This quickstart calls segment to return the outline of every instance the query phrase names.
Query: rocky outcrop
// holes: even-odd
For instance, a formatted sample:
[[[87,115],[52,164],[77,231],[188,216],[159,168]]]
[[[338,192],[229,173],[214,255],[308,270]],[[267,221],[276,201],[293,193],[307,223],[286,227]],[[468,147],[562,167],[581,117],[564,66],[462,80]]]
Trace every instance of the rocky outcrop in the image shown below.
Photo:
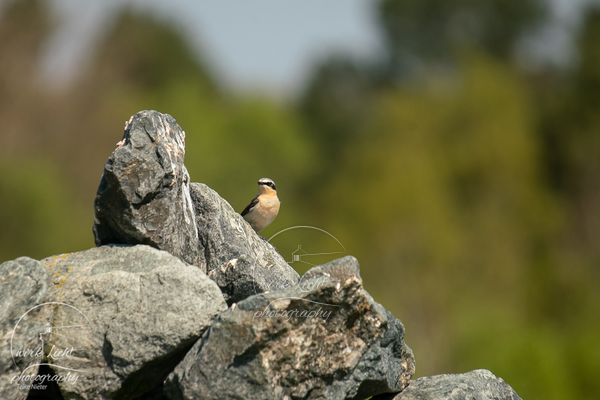
[[[34,398],[91,400],[272,399],[413,399],[451,400],[473,399],[516,400],[520,397],[503,381],[483,369],[460,375],[442,375],[410,381],[415,369],[414,355],[404,341],[404,325],[380,305],[363,288],[358,262],[350,256],[310,269],[301,279],[270,244],[259,237],[243,218],[213,190],[203,184],[191,183],[184,162],[184,133],[171,116],[147,110],[133,116],[127,124],[124,137],[106,163],[95,203],[94,236],[99,247],[81,252],[52,256],[40,262],[24,257],[0,265],[0,325],[2,342],[0,349],[0,398],[18,399]],[[14,382],[23,371],[38,381]]]
[[[469,400],[473,399],[482,400],[522,400],[515,391],[506,383],[502,379],[495,376],[488,370],[481,369],[461,374],[446,374],[420,378],[412,381],[408,387],[401,393],[376,396],[371,400]]]
[[[73,349],[68,356],[56,361],[53,370],[59,375],[69,371],[75,379],[66,379],[58,384],[65,399],[131,399],[141,395],[159,385],[206,330],[217,313],[227,308],[218,286],[198,268],[187,264],[167,253],[147,246],[133,246],[105,246],[77,253],[66,254],[41,260],[54,279],[56,287],[56,301],[70,306],[56,305],[53,326],[71,328],[51,337],[48,345],[60,351]]]
[[[44,307],[43,304],[52,301],[54,291],[54,287],[45,270],[40,262],[27,257],[23,257],[0,264],[0,399],[25,399],[28,394],[28,386],[34,384],[28,377],[37,375],[39,365],[42,361],[42,343],[39,335],[44,332],[44,327],[49,321],[52,316],[52,306]]]
[[[373,299],[363,288],[357,261],[352,257],[345,257],[307,272],[296,287],[253,296],[220,314],[200,341],[196,344],[168,378],[166,384],[167,394],[173,399],[282,399],[287,398],[310,399],[364,399],[379,393],[402,390],[408,383],[414,371],[414,360],[412,352],[404,342],[404,326]]]
[[[298,282],[299,276],[285,261],[271,245],[260,238],[237,212],[213,190],[202,184],[190,184],[190,178],[184,164],[185,144],[185,134],[171,116],[153,111],[142,111],[133,116],[126,126],[124,137],[106,163],[95,203],[94,233],[97,246],[108,244],[146,244],[168,252],[191,264],[198,266],[218,283],[229,305],[252,295],[292,286]]]
[[[146,244],[167,251],[190,264],[196,265],[206,272],[204,256],[200,244],[189,190],[190,178],[184,164],[185,146],[185,134],[170,115],[151,111],[143,111],[134,115],[126,125],[123,138],[116,149],[107,160],[94,204],[95,210],[95,217],[93,230],[97,246],[108,244]]]

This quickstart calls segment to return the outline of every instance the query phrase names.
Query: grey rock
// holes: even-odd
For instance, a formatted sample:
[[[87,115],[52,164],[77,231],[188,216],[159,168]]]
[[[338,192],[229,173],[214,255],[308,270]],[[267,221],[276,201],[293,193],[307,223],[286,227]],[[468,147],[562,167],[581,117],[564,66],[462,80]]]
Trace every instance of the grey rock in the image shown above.
[[[522,400],[515,391],[506,383],[502,379],[495,376],[489,371],[484,369],[479,369],[467,373],[459,374],[446,374],[420,378],[410,382],[409,386],[401,393],[376,396],[371,400]]]
[[[95,214],[94,233],[97,245],[112,244],[146,244],[168,252],[191,264],[198,266],[218,283],[229,305],[255,294],[291,286],[298,282],[300,276],[283,259],[272,245],[261,239],[235,210],[215,192],[203,184],[189,184],[190,179],[184,163],[184,133],[171,116],[153,111],[143,111],[134,115],[126,127],[123,140],[109,158],[106,164],[95,202]]]
[[[168,253],[148,246],[121,246],[113,245],[48,258],[41,261],[54,277],[57,301],[70,306],[56,306],[54,314],[54,326],[59,327],[72,327],[61,331],[61,335],[52,335],[49,345],[60,351],[72,349],[68,357],[55,359],[53,370],[58,375],[70,373],[72,378],[58,383],[64,399],[130,399],[141,396],[157,388],[209,326],[214,317],[227,306],[218,287],[198,267],[189,265]]]
[[[291,288],[252,296],[219,315],[207,331],[165,381],[165,392],[172,399],[364,399],[380,393],[402,390],[409,382],[414,370],[414,358],[412,352],[404,342],[404,326],[373,299],[363,288],[356,258],[346,257],[309,270],[297,285]]]
[[[229,305],[256,294],[292,287],[297,284],[300,278],[298,274],[283,258],[271,244],[260,238],[240,214],[235,211],[228,202],[223,199],[213,190],[204,184],[192,183],[190,189],[196,217],[196,223],[206,261],[206,265],[209,277],[217,283],[222,291]]]
[[[185,146],[185,134],[176,122],[170,115],[152,111],[141,111],[133,116],[127,124],[123,138],[106,163],[95,201],[95,218],[93,230],[97,246],[108,244],[145,244],[167,251],[190,264],[199,266],[206,273],[204,257],[199,242],[189,190],[190,177],[184,164]]]
[[[52,316],[53,306],[43,306],[43,304],[53,301],[54,287],[45,269],[39,261],[27,257],[23,257],[0,264],[0,399],[26,399],[29,390],[18,386],[30,386],[33,382],[25,380],[18,380],[18,376],[34,376],[38,373],[39,365],[42,361],[43,351],[39,334],[44,332],[44,327]]]

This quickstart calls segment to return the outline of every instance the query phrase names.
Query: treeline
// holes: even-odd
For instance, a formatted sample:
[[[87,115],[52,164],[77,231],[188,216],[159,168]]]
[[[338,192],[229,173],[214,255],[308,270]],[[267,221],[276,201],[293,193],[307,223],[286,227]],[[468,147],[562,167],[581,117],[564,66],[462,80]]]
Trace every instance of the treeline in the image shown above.
[[[267,237],[291,226],[310,225],[331,232],[360,263],[366,289],[406,324],[407,340],[418,358],[417,376],[486,368],[507,381],[526,399],[596,399],[600,394],[600,86],[600,11],[588,8],[576,41],[578,60],[571,69],[542,68],[524,70],[514,57],[516,46],[535,29],[549,20],[547,4],[541,1],[469,0],[454,3],[441,0],[382,0],[376,6],[387,49],[383,58],[360,63],[340,53],[321,62],[295,103],[282,104],[268,98],[230,95],[220,88],[215,75],[190,48],[177,28],[149,16],[122,11],[79,77],[67,91],[53,92],[39,84],[39,48],[54,26],[43,1],[23,0],[9,4],[0,22],[0,261],[26,255],[37,258],[92,247],[93,201],[105,161],[121,137],[125,120],[139,110],[154,109],[173,115],[187,133],[186,164],[193,180],[213,187],[240,212],[256,191],[256,179],[266,176],[276,181],[283,207],[276,221],[262,234]],[[309,254],[332,251],[319,236],[278,235],[276,245],[287,260],[300,242]]]

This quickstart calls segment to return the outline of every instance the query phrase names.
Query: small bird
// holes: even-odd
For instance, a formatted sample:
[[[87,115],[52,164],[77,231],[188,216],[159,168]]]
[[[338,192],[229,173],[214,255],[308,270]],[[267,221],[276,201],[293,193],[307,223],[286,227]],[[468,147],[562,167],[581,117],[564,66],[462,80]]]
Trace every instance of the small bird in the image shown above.
[[[256,232],[259,232],[268,226],[275,218],[279,211],[280,205],[280,201],[277,196],[276,185],[270,178],[262,178],[257,182],[259,186],[259,193],[246,207],[241,214]]]

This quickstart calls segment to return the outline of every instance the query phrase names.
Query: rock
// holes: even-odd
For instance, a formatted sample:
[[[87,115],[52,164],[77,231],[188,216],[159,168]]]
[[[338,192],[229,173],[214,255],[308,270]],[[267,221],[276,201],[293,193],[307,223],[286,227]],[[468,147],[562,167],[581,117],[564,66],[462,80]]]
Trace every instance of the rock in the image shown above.
[[[94,233],[97,245],[112,244],[147,244],[170,253],[189,263],[199,267],[218,283],[229,305],[255,294],[296,285],[300,276],[285,261],[271,245],[260,238],[236,211],[215,192],[203,184],[189,184],[190,178],[184,164],[184,133],[171,116],[153,111],[143,111],[134,115],[126,127],[123,140],[109,158],[106,164],[95,202],[95,214]]]
[[[56,300],[68,306],[56,306],[53,323],[57,327],[71,327],[52,337],[49,345],[59,352],[53,371],[58,375],[72,375],[59,384],[64,399],[129,399],[142,396],[159,386],[191,347],[204,333],[217,313],[226,309],[226,304],[216,284],[197,267],[186,264],[170,254],[145,245],[131,246],[111,245],[45,259],[41,261],[52,274],[57,288]],[[66,351],[68,357],[59,357]]]
[[[235,305],[218,316],[207,331],[165,381],[165,392],[172,399],[364,399],[380,393],[402,390],[409,382],[414,370],[414,358],[412,352],[404,342],[404,326],[363,290],[357,261],[352,257],[346,257],[309,270],[293,288],[255,295]]]
[[[127,124],[123,138],[106,163],[95,201],[95,217],[93,230],[97,246],[108,244],[146,244],[168,252],[191,264],[199,267],[206,273],[204,256],[199,241],[189,189],[190,178],[184,164],[185,144],[185,134],[171,116],[154,111],[141,111],[133,116]]]
[[[522,400],[515,391],[506,383],[502,379],[495,376],[489,371],[484,369],[480,369],[466,373],[453,375],[447,374],[428,377],[423,377],[410,382],[409,386],[401,393],[376,396],[371,400],[469,400],[473,399],[482,400]]]
[[[234,210],[228,202],[223,199],[213,190],[204,184],[192,183],[190,187],[192,200],[194,207],[199,235],[206,261],[206,267],[210,278],[217,282],[229,305],[256,294],[281,289],[289,288],[297,284],[300,278],[298,274],[279,254],[271,244],[260,238],[242,216]]]
[[[39,334],[44,332],[44,327],[52,316],[52,306],[38,306],[53,300],[54,292],[54,287],[45,269],[39,261],[26,257],[22,257],[15,260],[0,263],[0,399],[25,399],[28,395],[29,389],[23,387],[33,384],[27,378],[19,380],[19,377],[35,376],[38,372],[39,366],[42,361],[42,344]]]

